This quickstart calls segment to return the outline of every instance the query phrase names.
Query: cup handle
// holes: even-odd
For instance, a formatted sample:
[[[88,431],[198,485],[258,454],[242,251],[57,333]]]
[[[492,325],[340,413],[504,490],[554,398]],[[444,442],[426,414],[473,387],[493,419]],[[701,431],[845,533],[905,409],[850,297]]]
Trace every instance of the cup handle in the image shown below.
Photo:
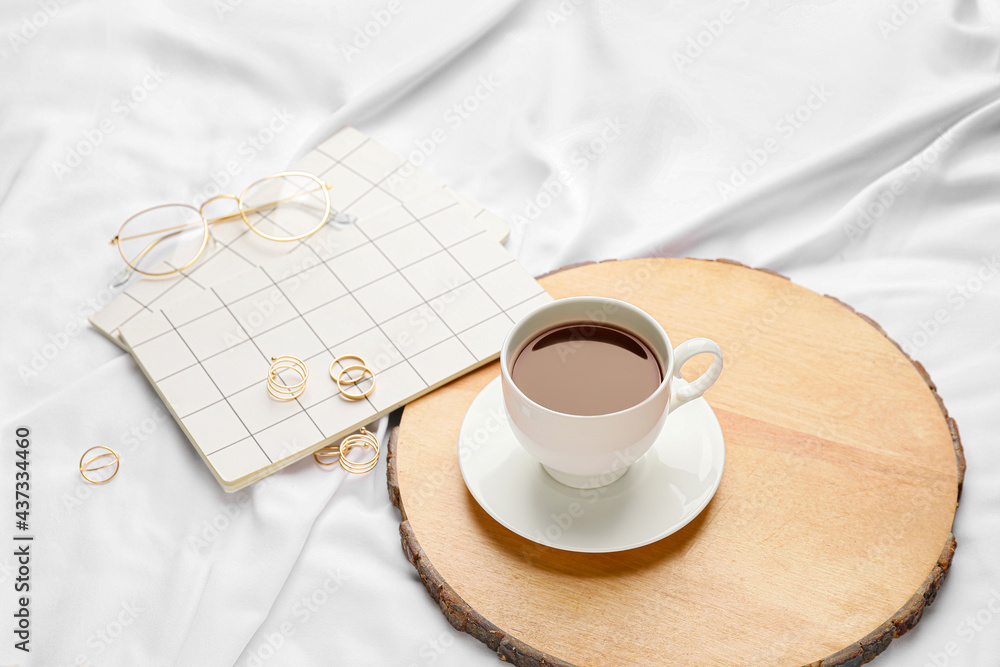
[[[678,345],[674,350],[674,367],[671,388],[670,411],[699,397],[714,384],[721,374],[723,365],[723,356],[720,347],[712,340],[705,338],[693,338]],[[684,364],[693,357],[702,353],[712,354],[715,358],[712,364],[704,374],[695,380],[688,382],[684,380],[681,371]]]

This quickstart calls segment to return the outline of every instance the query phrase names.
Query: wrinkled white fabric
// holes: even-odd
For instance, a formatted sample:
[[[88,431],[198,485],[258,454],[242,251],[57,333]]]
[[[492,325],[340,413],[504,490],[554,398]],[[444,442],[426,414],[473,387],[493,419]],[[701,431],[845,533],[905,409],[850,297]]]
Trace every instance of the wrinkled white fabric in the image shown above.
[[[535,274],[582,260],[651,255],[725,257],[778,270],[809,289],[834,295],[874,318],[928,370],[962,434],[969,467],[955,531],[959,546],[948,580],[914,632],[894,642],[876,664],[994,666],[1000,653],[1000,454],[993,445],[1000,388],[1000,193],[1000,10],[993,0],[614,2],[607,0],[446,0],[268,3],[251,0],[180,1],[167,4],[37,0],[4,3],[0,15],[0,307],[2,320],[0,488],[13,488],[13,428],[20,423],[32,429],[32,654],[12,649],[12,491],[2,491],[0,665],[487,665],[497,660],[487,648],[450,628],[403,556],[381,466],[359,478],[302,462],[237,495],[224,494],[129,358],[85,324],[87,315],[108,300],[120,260],[107,242],[130,213],[163,201],[193,202],[281,169],[342,125],[350,123],[511,222],[510,250]],[[105,443],[122,450],[122,472],[106,487],[86,487],[75,468],[83,449]]]

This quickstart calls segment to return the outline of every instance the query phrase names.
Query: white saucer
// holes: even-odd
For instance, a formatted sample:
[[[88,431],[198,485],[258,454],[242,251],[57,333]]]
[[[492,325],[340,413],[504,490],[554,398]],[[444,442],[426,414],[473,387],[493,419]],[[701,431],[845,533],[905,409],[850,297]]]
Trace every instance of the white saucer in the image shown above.
[[[462,424],[459,441],[460,466],[467,487],[484,510],[506,528],[534,542],[562,550],[593,553],[622,551],[653,543],[681,529],[705,508],[720,485],[725,459],[725,446],[720,424],[708,403],[701,397],[681,407],[671,414],[654,446],[617,481],[599,489],[575,489],[558,483],[521,447],[508,426],[499,377],[486,386],[471,404]]]

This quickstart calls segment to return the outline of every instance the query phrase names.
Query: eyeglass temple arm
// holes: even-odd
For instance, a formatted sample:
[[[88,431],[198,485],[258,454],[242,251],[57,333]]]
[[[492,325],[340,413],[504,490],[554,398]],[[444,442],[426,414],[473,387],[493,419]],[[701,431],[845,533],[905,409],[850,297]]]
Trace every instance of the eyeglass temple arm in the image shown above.
[[[331,186],[324,182],[323,186],[302,192],[283,199],[273,201],[250,208],[244,209],[222,216],[205,220],[208,224],[212,224],[249,213],[253,213],[263,209],[269,208],[274,206],[301,196],[307,194],[321,190],[328,190]]]
[[[140,261],[150,252],[154,249],[156,245],[182,232],[180,231],[175,231],[156,239],[139,252],[134,259],[129,262],[130,269],[135,270],[135,265]]]
[[[116,245],[123,241],[139,238],[156,234],[162,234],[165,232],[171,232],[163,236],[160,240],[172,237],[187,228],[199,226],[202,223],[190,223],[187,224],[139,233],[124,237],[116,236],[110,241],[110,245]],[[146,248],[150,249],[157,241]]]

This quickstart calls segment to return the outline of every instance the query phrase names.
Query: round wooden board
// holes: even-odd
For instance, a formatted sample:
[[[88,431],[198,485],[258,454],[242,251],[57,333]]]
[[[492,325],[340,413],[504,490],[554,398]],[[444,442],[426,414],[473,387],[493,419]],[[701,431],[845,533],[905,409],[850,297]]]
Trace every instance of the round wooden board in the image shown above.
[[[693,336],[708,336],[720,343],[726,359],[722,377],[706,395],[720,421],[726,440],[726,466],[719,490],[705,510],[682,530],[652,545],[616,554],[580,554],[540,546],[507,530],[486,514],[467,490],[458,467],[457,440],[462,419],[473,398],[500,372],[495,362],[409,404],[389,445],[389,491],[403,518],[400,528],[404,551],[453,626],[482,640],[503,659],[518,665],[858,665],[868,661],[915,624],[934,597],[951,562],[955,544],[951,531],[965,468],[958,432],[923,368],[908,358],[875,323],[834,299],[811,292],[775,274],[726,261],[647,259],[581,265],[540,279],[552,296],[597,295],[624,299],[646,310],[663,324],[675,345]],[[698,357],[685,367],[685,376],[697,376],[709,362]]]

